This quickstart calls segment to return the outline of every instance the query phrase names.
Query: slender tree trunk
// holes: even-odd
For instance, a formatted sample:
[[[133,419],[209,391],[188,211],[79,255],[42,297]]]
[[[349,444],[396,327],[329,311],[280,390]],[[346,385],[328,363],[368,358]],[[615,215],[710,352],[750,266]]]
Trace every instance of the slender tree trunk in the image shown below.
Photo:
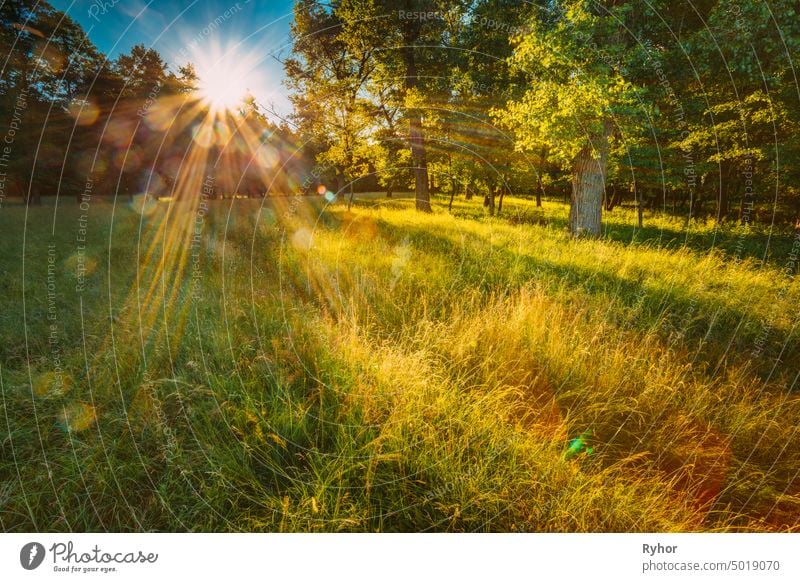
[[[576,157],[573,165],[572,196],[569,219],[570,234],[574,237],[599,237],[601,233],[601,225],[607,162],[608,139],[611,135],[612,125],[606,121],[604,133],[585,146]]]
[[[456,190],[454,184],[451,190],[451,194],[448,207],[448,211],[451,212]]]
[[[702,195],[703,183],[702,178],[700,178],[694,192],[694,196],[690,198],[689,205],[689,219],[697,218],[701,209],[702,203],[701,199]]]
[[[727,186],[728,185],[724,184],[721,186],[720,193],[717,214],[717,222],[725,222],[727,218],[728,214],[728,195]]]
[[[352,207],[353,202],[354,198],[354,189],[353,180],[350,180],[349,185],[349,194],[347,210],[349,211]]]
[[[606,196],[607,202],[605,210],[610,212],[617,206],[619,205],[622,200],[622,190],[615,185],[610,186],[612,187],[606,189]]]
[[[638,186],[635,181],[631,186],[631,192],[634,198],[634,204],[636,208],[637,216],[637,227],[641,229],[643,226],[643,205],[641,195],[640,197]]]
[[[727,163],[727,170],[725,173],[725,177],[720,185],[718,201],[717,214],[716,218],[717,222],[725,222],[727,219],[729,211],[729,195],[730,183],[733,172],[733,164]]]
[[[391,184],[388,184],[386,188],[386,197],[388,198],[392,198],[393,196],[393,188]]]
[[[452,160],[452,155],[448,150],[448,177],[449,185],[451,192],[451,199],[450,206],[452,206],[452,200],[455,195],[456,187],[456,183],[455,179],[453,175]]]
[[[490,216],[495,216],[495,189],[490,186],[489,190],[484,199],[484,204],[487,208]]]
[[[33,183],[30,188],[27,202],[29,206],[42,206],[41,194],[37,185]]]
[[[542,175],[542,168],[544,167],[545,159],[547,155],[547,148],[543,147],[541,151],[540,158],[542,167],[536,171],[537,177],[536,205],[538,207],[542,207],[542,195],[544,190],[543,186]]]
[[[541,176],[541,172],[537,172],[537,178],[536,201],[536,206],[541,208],[542,204],[542,196],[543,186]]]
[[[641,229],[643,228],[643,206],[641,198],[635,193],[636,198],[637,220],[638,228]],[[634,187],[634,192],[638,191]]]
[[[419,110],[413,109],[408,112],[409,124],[409,134],[412,163],[415,181],[416,210],[424,212],[431,212],[427,162],[422,123],[422,116]],[[415,89],[417,85],[417,71],[414,48],[409,41],[402,50],[406,68],[405,87],[407,92]]]
[[[505,186],[501,188],[499,197],[498,201],[497,212],[497,216],[500,216],[502,209],[503,201],[506,190]]]

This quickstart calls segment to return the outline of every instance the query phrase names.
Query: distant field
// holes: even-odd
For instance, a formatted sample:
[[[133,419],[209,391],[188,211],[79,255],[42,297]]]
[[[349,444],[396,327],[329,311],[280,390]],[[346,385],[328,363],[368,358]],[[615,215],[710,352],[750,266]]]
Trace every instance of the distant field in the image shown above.
[[[414,213],[412,199],[386,200],[379,194],[360,198],[352,212],[319,199],[223,200],[201,208],[162,203],[113,206],[99,199],[83,210],[71,200],[36,208],[5,206],[0,211],[0,385],[0,529],[64,531],[776,531],[797,530],[800,511],[800,414],[798,312],[800,284],[793,278],[793,234],[645,215],[645,228],[637,231],[632,211],[613,211],[601,241],[573,241],[565,231],[568,207],[549,200],[541,210],[528,200],[507,197],[500,217],[487,217],[478,199],[456,201],[451,215],[445,198],[436,198],[432,216]]]

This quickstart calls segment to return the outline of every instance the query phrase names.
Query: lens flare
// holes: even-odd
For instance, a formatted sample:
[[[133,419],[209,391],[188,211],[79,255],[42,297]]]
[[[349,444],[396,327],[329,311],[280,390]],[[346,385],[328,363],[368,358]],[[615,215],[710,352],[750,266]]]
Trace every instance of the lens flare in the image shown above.
[[[239,44],[223,47],[217,44],[212,44],[203,50],[192,55],[191,60],[195,66],[198,77],[197,93],[199,98],[208,105],[212,112],[234,111],[240,107],[249,94],[265,95],[270,93],[262,78],[260,56],[256,53],[244,52]]]

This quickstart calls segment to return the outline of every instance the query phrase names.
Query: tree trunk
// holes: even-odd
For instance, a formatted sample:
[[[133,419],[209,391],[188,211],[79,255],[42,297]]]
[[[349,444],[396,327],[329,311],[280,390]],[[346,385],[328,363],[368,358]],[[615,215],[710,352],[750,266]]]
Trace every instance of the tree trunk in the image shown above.
[[[720,186],[718,199],[717,214],[716,219],[718,223],[726,221],[729,213],[729,194],[731,178],[733,174],[733,163],[728,163],[724,178]]]
[[[345,179],[342,173],[338,172],[336,174],[336,192],[337,198],[341,194],[343,195],[344,190],[345,186]]]
[[[720,189],[720,192],[716,219],[718,223],[719,222],[725,222],[727,218],[728,212],[728,196],[727,185],[723,184]]]
[[[689,200],[689,190],[688,189],[684,190],[678,201],[678,207],[681,211],[685,209]]]
[[[606,189],[606,198],[607,202],[605,210],[610,212],[617,206],[621,203],[623,197],[622,194],[622,189],[617,187],[616,185],[612,185],[611,187]]]
[[[448,152],[448,177],[449,185],[451,192],[451,201],[450,205],[452,206],[452,199],[455,195],[456,187],[456,181],[453,174],[452,161],[452,156],[450,152]]]
[[[542,147],[540,156],[541,166],[536,172],[537,180],[536,203],[536,207],[542,207],[542,195],[544,191],[543,183],[542,178],[542,172],[544,168],[545,164],[545,160],[547,156],[548,151],[547,147]]]
[[[537,178],[536,201],[536,207],[542,207],[542,198],[543,186],[541,176],[541,172],[537,172]]]
[[[488,192],[484,198],[484,205],[488,210],[490,216],[495,216],[495,192],[494,188],[489,188]]]
[[[27,202],[29,206],[42,206],[41,194],[37,185],[33,184],[32,183],[29,193]]]
[[[575,158],[573,166],[572,195],[569,219],[569,227],[570,233],[574,238],[585,237],[599,237],[601,233],[601,224],[605,184],[607,161],[608,139],[611,134],[611,124],[606,121],[604,134],[598,137],[584,147]]]
[[[422,116],[419,110],[413,109],[408,112],[409,124],[409,135],[412,164],[415,180],[416,210],[426,212],[431,212],[426,153],[422,125]],[[408,43],[402,50],[406,68],[405,87],[407,92],[414,90],[417,85],[417,69],[414,51],[414,47]]]
[[[690,197],[689,204],[688,219],[690,220],[697,217],[701,207],[702,203],[701,199],[703,186],[703,181],[702,177],[698,179],[698,184],[693,193],[693,196]]]
[[[354,189],[353,180],[350,180],[349,185],[349,194],[347,210],[349,211],[352,207],[353,202],[354,198]]]
[[[504,186],[500,191],[500,195],[498,201],[497,212],[497,216],[500,216],[502,209],[503,201],[506,190]]]
[[[630,190],[633,195],[634,200],[634,204],[636,208],[637,216],[637,226],[640,230],[643,226],[643,209],[644,209],[642,197],[639,192],[639,188],[635,181],[631,186]]]
[[[421,115],[417,113],[412,113],[410,120],[410,135],[412,164],[414,169],[415,183],[416,210],[426,212],[431,212],[430,197],[427,178],[428,174],[425,148],[421,125]]]
[[[641,199],[637,199],[636,205],[637,209],[637,220],[638,228],[641,229],[643,228],[643,207]]]

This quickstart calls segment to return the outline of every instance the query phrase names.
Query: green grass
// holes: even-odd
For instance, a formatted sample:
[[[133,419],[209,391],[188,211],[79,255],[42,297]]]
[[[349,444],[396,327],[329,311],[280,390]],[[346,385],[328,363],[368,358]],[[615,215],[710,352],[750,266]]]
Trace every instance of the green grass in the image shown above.
[[[97,199],[88,211],[86,254],[78,253],[80,209],[71,202],[39,208],[4,207],[1,211],[0,418],[0,526],[3,530],[94,531],[782,531],[800,529],[800,451],[798,447],[800,345],[796,331],[800,286],[784,273],[793,242],[786,234],[715,224],[684,225],[679,219],[645,216],[645,230],[636,230],[632,213],[617,210],[608,216],[604,240],[572,241],[564,230],[567,208],[553,201],[538,210],[530,201],[508,198],[501,217],[485,217],[478,201],[457,201],[451,216],[440,198],[431,216],[415,213],[410,200],[361,202],[352,210],[289,200],[212,202],[194,246],[195,210],[161,204],[144,215]],[[84,290],[77,292],[77,270],[86,268]]]

